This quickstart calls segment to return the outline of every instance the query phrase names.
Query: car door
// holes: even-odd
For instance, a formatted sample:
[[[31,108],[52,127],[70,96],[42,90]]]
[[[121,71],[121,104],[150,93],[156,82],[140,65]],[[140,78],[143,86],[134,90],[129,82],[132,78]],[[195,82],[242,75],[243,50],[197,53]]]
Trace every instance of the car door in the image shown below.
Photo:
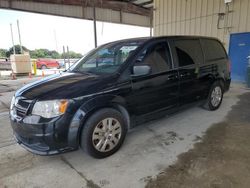
[[[207,97],[207,95],[214,81],[214,78],[218,76],[223,76],[230,77],[228,71],[229,71],[228,62],[228,57],[225,50],[223,46],[218,40],[206,38],[203,38],[199,41],[201,41],[201,45],[204,53],[204,63],[200,65],[199,77],[200,77],[201,86],[203,89],[204,96]],[[221,75],[218,74],[223,74]]]
[[[44,58],[43,63],[47,68],[50,68],[51,67],[51,63],[49,59],[45,59]]]
[[[151,68],[151,73],[147,75],[135,77],[133,75],[131,78],[132,89],[132,93],[129,98],[129,105],[133,110],[135,115],[140,116],[145,114],[149,114],[158,111],[165,110],[169,110],[177,106],[178,106],[178,71],[173,69],[172,59],[170,54],[170,50],[168,44],[166,40],[159,40],[161,41],[156,41],[148,45],[140,52],[135,61],[135,65],[149,65]]]
[[[57,64],[55,60],[51,59],[49,60],[48,61],[49,67],[52,68],[57,67]]]
[[[175,66],[178,67],[179,77],[179,81],[180,93],[179,97],[180,105],[182,105],[192,103],[196,101],[202,97],[202,88],[200,84],[201,84],[199,77],[199,64],[204,62],[203,54],[200,43],[199,39],[187,39],[183,38],[185,39],[176,39],[171,42],[173,46],[173,53],[175,57],[176,62]]]

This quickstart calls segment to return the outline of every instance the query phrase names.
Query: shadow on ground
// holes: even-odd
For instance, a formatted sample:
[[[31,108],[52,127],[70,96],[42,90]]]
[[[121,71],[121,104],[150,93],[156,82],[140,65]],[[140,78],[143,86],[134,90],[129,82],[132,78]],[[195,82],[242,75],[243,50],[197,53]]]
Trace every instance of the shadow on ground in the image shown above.
[[[192,187],[193,188],[207,187],[222,188],[229,188],[233,187],[248,188],[250,184],[250,126],[250,93],[245,93],[239,97],[239,102],[235,105],[234,105],[224,121],[215,124],[206,131],[206,134],[200,142],[196,144],[193,149],[179,156],[178,160],[175,164],[170,166],[154,178],[149,178],[148,181],[147,188],[175,187],[182,188]]]

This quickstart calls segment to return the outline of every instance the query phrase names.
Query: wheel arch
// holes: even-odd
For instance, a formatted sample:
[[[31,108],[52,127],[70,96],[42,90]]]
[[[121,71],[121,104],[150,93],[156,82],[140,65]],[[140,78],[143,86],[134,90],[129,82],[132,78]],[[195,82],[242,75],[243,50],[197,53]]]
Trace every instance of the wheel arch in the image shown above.
[[[215,79],[214,79],[210,87],[214,84],[213,83],[218,82],[220,82],[222,85],[223,92],[224,92],[225,82],[225,78],[222,76],[217,76],[219,77],[215,77]]]
[[[68,140],[69,144],[73,147],[79,147],[79,146],[81,135],[84,125],[88,119],[90,117],[96,112],[104,108],[112,108],[120,112],[123,116],[125,118],[127,129],[130,129],[131,120],[130,115],[126,107],[126,105],[125,101],[122,97],[118,96],[114,96],[110,95],[112,96],[102,96],[94,98],[88,101],[81,105],[81,106],[77,111],[74,116],[69,127],[68,134]]]
[[[214,82],[219,81],[223,84],[223,88],[224,86],[226,81],[225,80],[225,79],[224,75],[217,73],[219,74],[213,75],[215,74],[210,74],[209,76],[210,80],[210,84],[209,88],[208,92],[209,91]]]
[[[41,67],[46,67],[47,69],[47,65],[43,63],[41,63],[40,67],[43,68]]]

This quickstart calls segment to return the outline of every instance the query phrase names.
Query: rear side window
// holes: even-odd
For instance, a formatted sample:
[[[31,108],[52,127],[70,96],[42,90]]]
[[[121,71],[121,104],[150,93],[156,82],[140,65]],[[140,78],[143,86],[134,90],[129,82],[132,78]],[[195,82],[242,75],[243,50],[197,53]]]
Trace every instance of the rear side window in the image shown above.
[[[210,61],[222,59],[227,58],[227,55],[225,51],[223,46],[222,45],[219,41],[210,39],[201,39],[201,42],[205,57],[206,62],[207,61]]]
[[[191,65],[195,64],[199,64],[203,62],[203,54],[201,48],[200,41],[197,39],[192,39],[194,40],[189,39],[185,39],[183,40],[177,40],[173,43],[175,43],[175,47],[178,58],[179,63],[179,67]]]
[[[171,63],[171,61],[169,49],[166,42],[161,42],[154,44],[142,51],[142,52],[137,59],[136,61],[137,65],[138,63],[150,65],[152,69],[152,74],[155,74],[161,72],[167,71],[171,69],[172,68]]]

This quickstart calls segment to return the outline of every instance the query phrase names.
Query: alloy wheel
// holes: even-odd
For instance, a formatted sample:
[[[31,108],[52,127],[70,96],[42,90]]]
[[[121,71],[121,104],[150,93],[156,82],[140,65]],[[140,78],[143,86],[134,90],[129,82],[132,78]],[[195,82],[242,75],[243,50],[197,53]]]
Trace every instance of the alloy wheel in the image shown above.
[[[94,148],[100,152],[107,152],[111,150],[116,147],[120,140],[122,131],[121,125],[119,121],[117,119],[113,118],[105,118],[97,124],[93,132],[92,139],[92,141]]]
[[[222,97],[222,92],[221,87],[217,86],[213,89],[211,96],[211,104],[215,107],[216,107],[220,104]]]

